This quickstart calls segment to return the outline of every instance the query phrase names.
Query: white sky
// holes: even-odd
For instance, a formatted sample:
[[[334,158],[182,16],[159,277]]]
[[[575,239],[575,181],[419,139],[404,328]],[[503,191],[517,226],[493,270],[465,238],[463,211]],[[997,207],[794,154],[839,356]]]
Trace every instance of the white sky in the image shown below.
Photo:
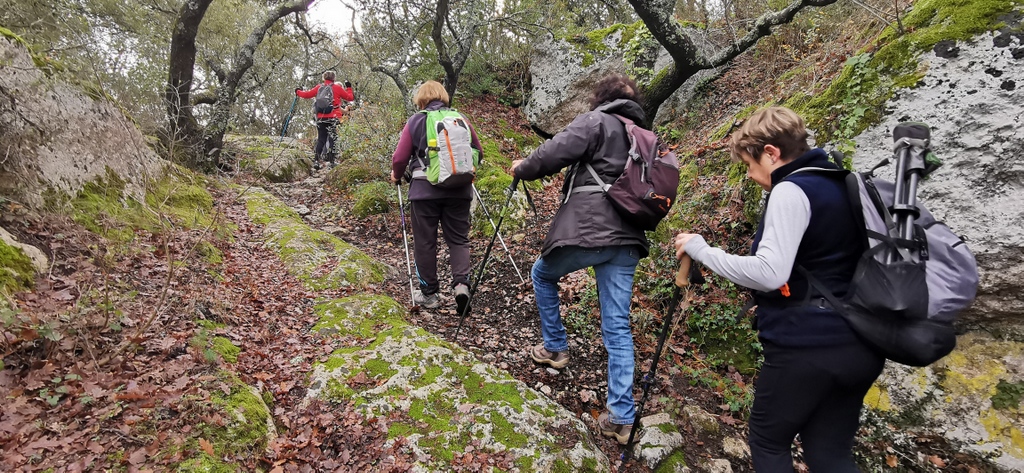
[[[315,0],[307,13],[307,17],[310,22],[320,26],[325,29],[327,33],[337,36],[341,36],[351,28],[352,14],[351,10],[343,5],[341,0]]]

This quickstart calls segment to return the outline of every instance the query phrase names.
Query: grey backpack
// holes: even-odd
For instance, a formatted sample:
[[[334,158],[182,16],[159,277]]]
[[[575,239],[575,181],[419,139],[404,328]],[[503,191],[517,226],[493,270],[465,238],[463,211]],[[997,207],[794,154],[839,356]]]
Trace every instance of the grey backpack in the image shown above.
[[[314,112],[318,114],[329,114],[333,112],[334,108],[334,96],[333,83],[331,84],[323,84],[318,88],[314,104]]]
[[[841,299],[837,298],[819,281],[802,267],[796,267],[844,318],[860,338],[890,360],[912,366],[927,366],[948,354],[955,348],[956,340],[953,323],[958,313],[970,306],[975,297],[979,278],[975,258],[962,239],[921,205],[917,206],[918,215],[913,218],[913,238],[907,239],[900,236],[891,210],[894,204],[895,185],[890,182],[873,178],[871,174],[832,170],[810,170],[833,175],[845,173],[846,186],[852,204],[861,210],[857,226],[864,229],[864,251],[858,263],[848,293]]]

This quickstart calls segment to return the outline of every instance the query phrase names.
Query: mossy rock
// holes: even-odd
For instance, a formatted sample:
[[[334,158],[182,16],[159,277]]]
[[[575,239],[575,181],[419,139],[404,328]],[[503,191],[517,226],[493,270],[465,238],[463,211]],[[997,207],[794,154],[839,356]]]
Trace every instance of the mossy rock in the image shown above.
[[[307,396],[351,404],[368,417],[387,416],[391,419],[389,437],[405,437],[413,450],[422,453],[418,469],[433,471],[447,469],[455,454],[463,452],[472,441],[478,441],[482,450],[510,455],[517,465],[528,465],[527,471],[557,471],[557,465],[573,466],[572,471],[608,471],[608,460],[592,442],[586,426],[558,404],[534,391],[504,372],[480,362],[471,354],[407,322],[404,317],[405,308],[386,296],[362,295],[327,302],[315,308],[320,317],[313,330],[342,339],[364,339],[358,346],[336,349],[326,361],[315,365]]]
[[[1023,4],[1020,0],[920,0],[901,20],[903,31],[898,31],[893,23],[863,52],[849,59],[842,72],[823,93],[811,99],[799,95],[792,98],[785,103],[804,117],[809,128],[815,130],[817,143],[838,142],[840,149],[849,155],[853,150],[848,142],[872,124],[878,122],[884,112],[883,107],[898,88],[915,86],[926,72],[918,60],[919,55],[945,40],[968,40],[979,34],[994,30],[1003,25],[1001,18]]]
[[[19,248],[9,245],[0,239],[0,293],[5,293],[9,294],[30,289],[34,286],[35,272],[35,268],[30,258]]]
[[[236,135],[229,134],[224,136],[224,152],[237,160],[240,169],[246,170],[257,174],[274,183],[290,182],[308,177],[312,169],[311,150],[306,146],[292,138],[283,137]]]
[[[325,179],[325,186],[336,189],[344,193],[351,192],[352,188],[361,184],[376,182],[385,182],[388,178],[388,172],[380,165],[375,165],[364,160],[352,158],[341,161],[334,169],[328,173]]]
[[[328,233],[313,229],[306,225],[295,211],[263,189],[254,187],[244,189],[239,187],[241,198],[245,201],[250,219],[254,222],[265,226],[263,234],[268,244],[280,257],[290,272],[312,290],[334,289],[345,287],[361,287],[382,282],[387,274],[394,270],[373,259],[354,246]]]
[[[393,203],[397,199],[391,197],[395,190],[393,185],[385,182],[372,182],[360,185],[356,190],[354,197],[355,200],[352,209],[352,215],[358,218],[363,218],[373,215],[383,214],[390,211]]]
[[[127,183],[111,169],[107,168],[106,175],[89,182],[73,197],[50,192],[46,194],[47,206],[51,210],[68,212],[75,222],[117,244],[123,244],[133,241],[137,230],[158,233],[169,222],[189,228],[202,228],[213,225],[213,198],[205,188],[209,183],[202,177],[178,165],[168,165],[162,176],[145,184],[146,193],[142,203],[126,192]],[[214,234],[222,234],[225,228],[216,227]]]
[[[231,472],[238,471],[235,466],[225,463],[219,459],[237,456],[250,457],[262,455],[269,444],[277,435],[272,415],[259,390],[244,383],[233,372],[219,371],[216,382],[218,387],[209,389],[211,393],[210,404],[223,413],[224,424],[199,424],[194,431],[195,435],[189,442],[197,444],[189,450],[200,452],[204,451],[197,446],[200,438],[211,443],[216,455],[210,456],[205,453],[199,453],[197,457],[187,459],[178,465],[177,471],[192,471]],[[226,385],[227,389],[222,389],[222,385]]]

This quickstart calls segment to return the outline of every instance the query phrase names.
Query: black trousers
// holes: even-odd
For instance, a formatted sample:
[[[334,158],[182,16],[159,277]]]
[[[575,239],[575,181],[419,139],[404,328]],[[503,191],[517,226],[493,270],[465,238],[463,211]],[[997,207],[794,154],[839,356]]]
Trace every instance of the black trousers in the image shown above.
[[[759,473],[790,473],[794,472],[791,446],[795,436],[799,433],[806,463],[812,473],[836,473],[859,472],[852,455],[853,440],[859,426],[859,417],[865,395],[883,368],[884,360],[867,346],[857,342],[838,346],[801,348],[784,347],[764,342],[764,363],[756,381],[755,396],[749,423],[749,443],[755,470]]]
[[[316,121],[318,134],[314,151],[315,153],[315,160],[318,161],[325,156],[327,161],[331,163],[335,162],[337,156],[338,140],[337,128],[339,123],[338,119],[319,119]],[[325,155],[323,153],[325,147],[328,143],[330,139],[330,146]]]
[[[422,292],[427,295],[437,293],[439,289],[437,270],[437,252],[438,226],[442,227],[444,238],[448,246],[452,276],[452,286],[459,284],[469,285],[470,259],[470,249],[468,236],[470,228],[470,205],[472,201],[468,199],[432,199],[411,201],[412,213],[412,224],[414,239],[414,256],[417,274]]]

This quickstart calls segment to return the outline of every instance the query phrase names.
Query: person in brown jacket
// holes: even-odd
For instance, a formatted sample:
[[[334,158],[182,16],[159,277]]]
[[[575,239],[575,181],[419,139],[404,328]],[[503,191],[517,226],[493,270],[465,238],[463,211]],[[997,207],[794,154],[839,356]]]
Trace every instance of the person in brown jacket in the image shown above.
[[[567,335],[559,311],[558,282],[563,275],[592,266],[596,276],[602,320],[602,336],[608,355],[608,385],[607,410],[598,419],[602,434],[626,444],[635,415],[633,386],[635,359],[629,314],[634,275],[639,259],[648,255],[649,244],[643,231],[624,222],[583,163],[589,163],[605,183],[612,183],[624,170],[630,145],[624,126],[611,112],[643,124],[644,116],[636,83],[624,75],[612,74],[597,83],[590,99],[591,111],[580,115],[560,133],[544,143],[525,160],[514,161],[512,168],[513,176],[526,180],[533,180],[554,174],[567,167],[562,203],[545,238],[541,256],[534,265],[531,272],[544,343],[530,348],[530,356],[536,362],[559,369],[567,365],[569,360]]]

